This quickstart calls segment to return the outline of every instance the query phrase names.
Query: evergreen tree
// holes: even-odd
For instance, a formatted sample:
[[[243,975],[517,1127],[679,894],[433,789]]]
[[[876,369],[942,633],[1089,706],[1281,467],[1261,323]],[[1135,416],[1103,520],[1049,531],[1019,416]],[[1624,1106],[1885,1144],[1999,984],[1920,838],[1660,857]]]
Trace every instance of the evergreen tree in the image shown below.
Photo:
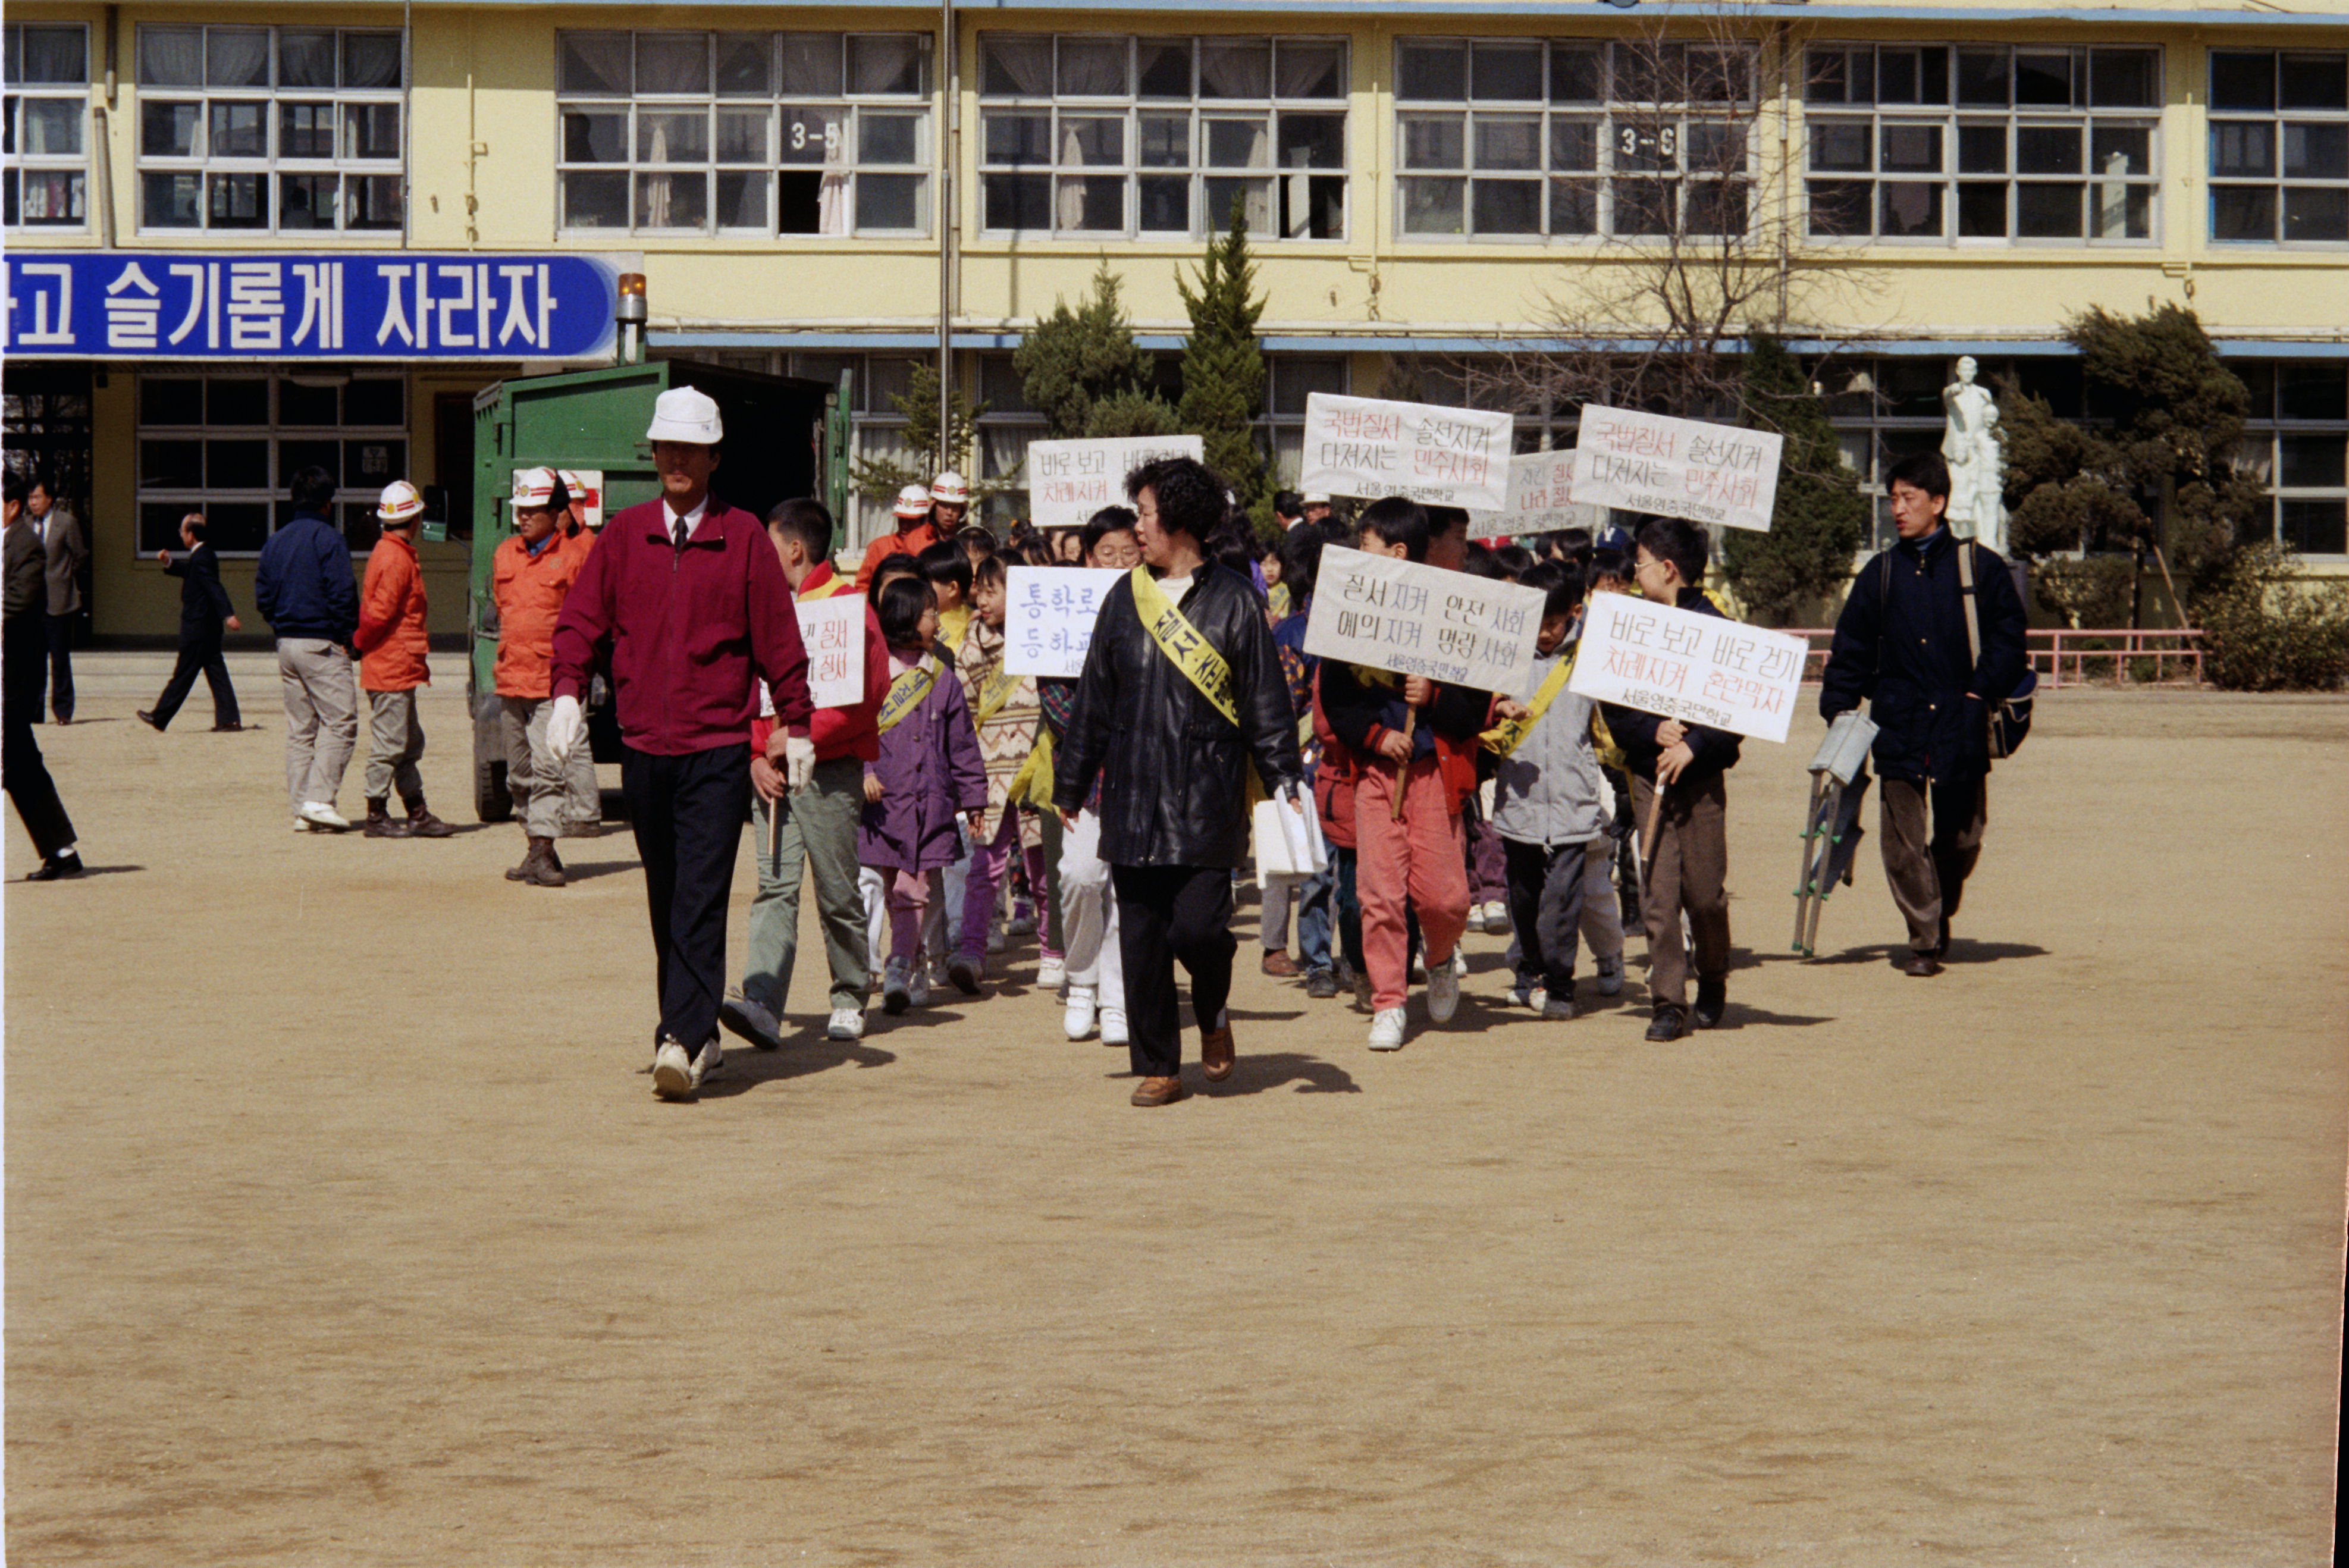
[[[1746,424],[1780,434],[1785,443],[1769,531],[1728,529],[1722,539],[1723,570],[1746,613],[1767,623],[1787,624],[1824,600],[1844,581],[1866,537],[1868,510],[1855,476],[1843,463],[1835,431],[1799,361],[1774,336],[1756,335],[1743,365],[1742,398]]]
[[[936,366],[924,362],[915,365],[905,394],[891,396],[890,401],[906,420],[903,440],[914,455],[912,467],[888,457],[857,459],[852,469],[855,490],[869,499],[890,501],[906,483],[927,484],[936,474],[950,469],[964,475],[970,487],[975,515],[979,503],[1014,487],[1003,478],[981,480],[977,473],[977,422],[991,407],[988,403],[970,404],[958,387],[953,397],[948,438],[941,443],[939,427],[939,380]]]
[[[1195,287],[1177,272],[1176,283],[1192,323],[1182,362],[1183,389],[1177,410],[1177,429],[1203,437],[1206,464],[1226,480],[1259,532],[1272,538],[1279,528],[1271,512],[1272,490],[1264,449],[1258,445],[1255,423],[1263,411],[1268,373],[1255,331],[1267,302],[1250,295],[1256,283],[1242,206],[1236,198],[1227,233],[1208,245]]]
[[[1030,406],[1044,418],[1050,439],[1166,434],[1174,428],[1174,412],[1151,389],[1154,358],[1138,346],[1120,299],[1120,281],[1103,261],[1093,278],[1092,294],[1072,311],[1064,299],[1026,335],[1012,360]]]
[[[2116,316],[2098,306],[2067,322],[2065,338],[2080,349],[2089,424],[2057,419],[2046,400],[2005,383],[2000,399],[2007,461],[2005,487],[2013,553],[2041,562],[2035,577],[2043,600],[2066,612],[2077,624],[2115,624],[2125,612],[2134,625],[2142,614],[2145,556],[2158,548],[2189,617],[2199,600],[2231,582],[2234,556],[2265,502],[2259,481],[2233,462],[2248,408],[2248,389],[2222,362],[2192,309],[2164,304],[2137,317]],[[2047,556],[2075,550],[2089,552],[2079,561],[2050,561]]]

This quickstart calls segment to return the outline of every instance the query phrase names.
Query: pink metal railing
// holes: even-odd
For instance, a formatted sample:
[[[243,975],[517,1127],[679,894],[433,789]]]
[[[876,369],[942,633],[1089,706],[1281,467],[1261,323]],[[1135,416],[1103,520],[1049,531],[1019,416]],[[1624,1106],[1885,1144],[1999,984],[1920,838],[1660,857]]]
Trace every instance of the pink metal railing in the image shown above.
[[[2198,629],[2095,629],[2037,628],[2026,632],[2029,657],[2044,690],[2103,683],[2119,685],[2138,679],[2137,669],[2150,665],[2150,682],[2189,681],[2197,686],[2204,683],[2202,633]],[[1832,636],[1831,629],[1789,629],[1789,634],[1806,637],[1811,647],[1805,673],[1806,684],[1816,684],[1821,678]]]

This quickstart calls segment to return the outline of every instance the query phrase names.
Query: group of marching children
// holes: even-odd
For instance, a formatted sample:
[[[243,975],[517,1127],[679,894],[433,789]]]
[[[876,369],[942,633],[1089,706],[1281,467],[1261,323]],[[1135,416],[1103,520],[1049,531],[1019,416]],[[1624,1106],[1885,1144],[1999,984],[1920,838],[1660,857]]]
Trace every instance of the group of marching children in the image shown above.
[[[1600,995],[1622,993],[1626,925],[1644,927],[1651,954],[1651,1040],[1720,1023],[1727,959],[1722,774],[1737,760],[1737,738],[1585,699],[1567,689],[1588,594],[1617,592],[1719,614],[1701,588],[1707,542],[1696,525],[1654,518],[1629,535],[1546,534],[1536,550],[1468,540],[1466,513],[1394,498],[1368,503],[1350,526],[1284,493],[1285,537],[1265,552],[1234,527],[1215,552],[1221,565],[1252,580],[1271,622],[1330,864],[1312,878],[1273,880],[1263,907],[1264,973],[1301,978],[1309,998],[1333,998],[1348,986],[1370,1016],[1369,1047],[1390,1052],[1405,1044],[1411,981],[1423,973],[1429,1021],[1453,1018],[1465,966],[1458,944],[1470,928],[1510,934],[1508,1000],[1555,1021],[1574,1018],[1578,949],[1588,943]],[[754,837],[760,863],[743,977],[719,1011],[726,1026],[765,1049],[778,1047],[795,953],[801,872],[812,872],[831,974],[830,1038],[858,1039],[874,980],[887,1015],[926,1006],[934,984],[979,995],[992,954],[1030,931],[1040,948],[1036,986],[1061,995],[1067,1038],[1128,1041],[1116,910],[1093,799],[1066,825],[1051,809],[1054,750],[1063,743],[1077,681],[1013,675],[1005,667],[1008,568],[1074,564],[1131,572],[1142,560],[1134,511],[1104,508],[1071,543],[1019,527],[1008,542],[967,522],[968,487],[951,471],[900,492],[895,531],[872,543],[853,579],[833,569],[833,520],[813,500],[786,501],[769,521],[769,531],[800,600],[861,592],[864,601],[864,688],[857,703],[815,712],[813,780],[792,794],[754,735]],[[1331,544],[1520,583],[1544,595],[1532,692],[1523,700],[1312,656],[1304,643],[1323,550]],[[1683,912],[1693,939],[1696,1001],[1690,1008]],[[1293,910],[1300,954],[1287,951]]]

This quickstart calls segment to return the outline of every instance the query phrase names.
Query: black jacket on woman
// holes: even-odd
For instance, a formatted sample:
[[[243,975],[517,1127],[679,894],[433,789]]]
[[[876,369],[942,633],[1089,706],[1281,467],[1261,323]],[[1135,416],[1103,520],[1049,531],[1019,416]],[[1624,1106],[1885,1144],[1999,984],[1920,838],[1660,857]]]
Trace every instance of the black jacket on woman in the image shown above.
[[[1247,580],[1210,561],[1201,566],[1176,607],[1228,664],[1237,727],[1221,714],[1167,655],[1140,620],[1130,578],[1112,586],[1099,613],[1055,774],[1054,802],[1064,810],[1079,810],[1100,776],[1101,859],[1113,865],[1239,867],[1247,857],[1251,826],[1245,770],[1251,758],[1268,792],[1303,778],[1293,710],[1263,603]]]
[[[2005,561],[1983,546],[1957,542],[1945,526],[1923,541],[1903,541],[1872,559],[1857,571],[1837,624],[1820,695],[1820,711],[1828,720],[1867,700],[1879,732],[1872,751],[1879,775],[1913,783],[1975,779],[1988,772],[1987,703],[2012,695],[2028,667],[2025,612]],[[1971,549],[1981,642],[1979,659],[1970,652],[1957,549]]]

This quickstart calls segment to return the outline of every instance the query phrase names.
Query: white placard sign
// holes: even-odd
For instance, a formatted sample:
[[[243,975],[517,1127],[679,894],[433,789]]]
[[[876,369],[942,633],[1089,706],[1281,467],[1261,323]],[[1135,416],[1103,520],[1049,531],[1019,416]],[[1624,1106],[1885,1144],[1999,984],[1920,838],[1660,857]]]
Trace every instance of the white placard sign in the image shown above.
[[[1570,500],[1576,459],[1571,449],[1518,455],[1508,459],[1508,504],[1499,511],[1470,511],[1470,538],[1491,538],[1523,535],[1580,527],[1595,531],[1605,525],[1602,509]]]
[[[1809,649],[1806,639],[1619,593],[1591,596],[1568,689],[1588,697],[1781,744],[1786,739]]]
[[[1366,498],[1402,496],[1424,503],[1497,511],[1506,506],[1506,459],[1512,449],[1514,422],[1508,414],[1316,393],[1309,394],[1299,490]]]
[[[1570,491],[1573,500],[1762,531],[1769,530],[1784,441],[1777,433],[1588,405],[1581,412],[1576,450],[1581,455]]]
[[[1184,457],[1204,462],[1204,440],[1196,435],[1034,441],[1028,446],[1027,470],[1032,523],[1039,528],[1081,527],[1102,507],[1130,505],[1124,480],[1136,469],[1163,458]]]
[[[1009,674],[1074,678],[1081,674],[1100,607],[1111,589],[1125,573],[1112,569],[1014,566],[1007,573],[1006,668]]]
[[[809,658],[808,681],[812,704],[818,708],[846,707],[859,703],[864,696],[864,635],[867,603],[864,594],[847,593],[816,600],[798,600],[795,604],[802,641]]]
[[[1330,545],[1323,550],[1304,646],[1310,655],[1520,697],[1530,694],[1532,665],[1547,596],[1536,589]]]

